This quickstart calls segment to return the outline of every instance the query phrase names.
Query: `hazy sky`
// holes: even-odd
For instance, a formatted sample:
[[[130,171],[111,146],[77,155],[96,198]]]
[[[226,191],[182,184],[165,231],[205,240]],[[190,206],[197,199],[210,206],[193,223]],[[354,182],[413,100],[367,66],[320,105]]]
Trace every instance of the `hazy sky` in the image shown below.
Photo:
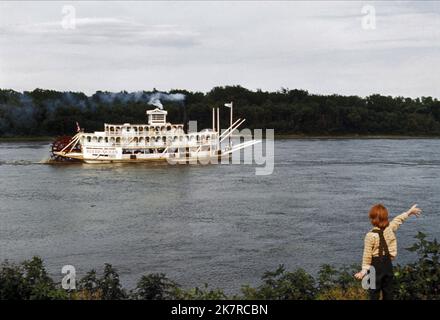
[[[440,96],[440,2],[365,2],[322,2],[200,2],[85,2],[79,2],[0,2],[0,88],[11,88],[17,90],[32,90],[37,87],[60,90],[83,91],[89,94],[97,90],[126,91],[181,88],[204,91],[210,90],[213,86],[238,84],[252,89],[277,90],[282,87],[306,89],[314,93],[330,93],[368,95],[374,93],[409,96]],[[362,29],[362,7],[372,4],[376,12],[376,29]],[[73,5],[76,17],[74,28],[63,28],[62,20],[69,14],[61,12],[64,5]]]

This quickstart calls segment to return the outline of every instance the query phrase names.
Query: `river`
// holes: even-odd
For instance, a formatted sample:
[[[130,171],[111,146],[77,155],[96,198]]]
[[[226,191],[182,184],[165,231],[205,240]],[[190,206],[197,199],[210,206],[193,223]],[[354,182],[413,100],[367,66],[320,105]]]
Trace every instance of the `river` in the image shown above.
[[[383,202],[394,216],[416,202],[424,210],[423,217],[410,219],[399,231],[399,263],[409,262],[415,257],[404,249],[412,244],[419,230],[439,239],[440,226],[440,139],[288,139],[275,141],[275,166],[272,175],[257,176],[253,165],[206,165],[202,166],[134,165],[51,165],[39,163],[48,156],[49,142],[28,142],[0,143],[0,259],[18,262],[36,255],[42,257],[51,275],[60,280],[62,265],[74,265],[79,277],[91,269],[102,270],[104,263],[110,263],[119,271],[124,287],[132,288],[141,275],[150,272],[163,272],[184,287],[202,286],[205,282],[229,292],[238,292],[242,284],[258,285],[261,274],[283,263],[289,271],[301,267],[314,274],[322,264],[345,265],[360,263],[364,235],[370,228],[367,216],[369,208],[374,203]]]

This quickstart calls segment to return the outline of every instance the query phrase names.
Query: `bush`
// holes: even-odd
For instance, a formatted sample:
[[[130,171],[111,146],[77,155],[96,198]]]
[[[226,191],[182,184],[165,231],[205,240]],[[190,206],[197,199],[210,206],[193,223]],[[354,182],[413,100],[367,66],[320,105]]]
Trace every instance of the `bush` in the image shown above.
[[[245,286],[241,289],[245,299],[256,299],[279,300],[310,300],[314,299],[316,292],[315,281],[311,275],[310,275],[302,269],[300,269],[294,272],[287,272],[282,264],[273,272],[266,272],[262,278],[263,284],[257,288],[253,288],[248,286]]]
[[[103,276],[99,279],[95,270],[92,270],[88,273],[79,281],[78,290],[72,293],[72,298],[82,300],[117,300],[126,299],[127,295],[120,283],[119,276],[116,270],[109,264],[105,264],[104,269]]]
[[[137,284],[136,289],[132,292],[131,296],[135,299],[148,300],[168,300],[173,299],[175,295],[175,291],[178,287],[176,283],[167,278],[164,273],[154,273],[152,274],[144,275]]]
[[[435,238],[433,241],[426,240],[426,235],[420,232],[415,238],[418,240],[413,246],[407,249],[412,252],[417,252],[418,256],[418,260],[416,262],[403,266],[398,265],[395,269],[395,298],[405,300],[440,300],[440,265],[439,261],[440,245]]]
[[[31,260],[27,260],[18,265],[5,262],[0,266],[0,300],[37,300],[60,299],[68,299],[68,294],[60,288],[54,282],[48,275],[41,258],[37,257],[33,257]]]
[[[352,276],[359,267],[355,266],[336,269],[329,265],[323,265],[319,271],[316,279],[301,268],[289,273],[282,264],[274,272],[266,272],[261,278],[262,284],[256,287],[246,285],[241,288],[241,295],[229,297],[220,289],[210,289],[207,283],[201,288],[184,289],[161,273],[144,275],[139,281],[135,289],[128,295],[121,285],[117,271],[109,264],[105,264],[102,277],[98,277],[96,271],[92,270],[79,281],[77,289],[69,292],[64,291],[49,277],[40,258],[35,257],[20,264],[12,264],[5,260],[0,266],[0,300],[22,300],[66,299],[103,300],[135,299],[156,300],[172,299],[199,300],[243,299],[298,300],[366,300],[369,293],[361,287],[361,283]],[[404,266],[396,265],[395,270],[395,299],[410,300],[420,299],[427,300],[440,300],[440,245],[437,240],[429,241],[424,233],[420,233],[416,236],[417,242],[407,250],[418,253],[418,259],[413,263]]]

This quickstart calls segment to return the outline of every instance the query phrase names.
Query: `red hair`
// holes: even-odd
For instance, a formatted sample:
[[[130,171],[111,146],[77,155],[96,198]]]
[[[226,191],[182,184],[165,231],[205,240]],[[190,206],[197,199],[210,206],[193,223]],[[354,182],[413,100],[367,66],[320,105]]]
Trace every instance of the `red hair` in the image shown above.
[[[388,211],[385,206],[381,204],[377,204],[373,206],[372,206],[369,212],[369,217],[373,226],[378,227],[382,229],[387,228],[389,224],[388,215]]]

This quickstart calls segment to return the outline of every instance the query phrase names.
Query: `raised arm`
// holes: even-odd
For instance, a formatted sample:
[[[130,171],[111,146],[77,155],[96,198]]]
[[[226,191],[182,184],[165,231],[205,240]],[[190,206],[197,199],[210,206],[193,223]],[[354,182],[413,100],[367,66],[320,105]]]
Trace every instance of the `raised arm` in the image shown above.
[[[397,216],[390,222],[390,226],[393,231],[396,231],[400,226],[409,216],[414,215],[417,217],[421,214],[421,209],[417,207],[417,204],[414,204],[409,210]]]

